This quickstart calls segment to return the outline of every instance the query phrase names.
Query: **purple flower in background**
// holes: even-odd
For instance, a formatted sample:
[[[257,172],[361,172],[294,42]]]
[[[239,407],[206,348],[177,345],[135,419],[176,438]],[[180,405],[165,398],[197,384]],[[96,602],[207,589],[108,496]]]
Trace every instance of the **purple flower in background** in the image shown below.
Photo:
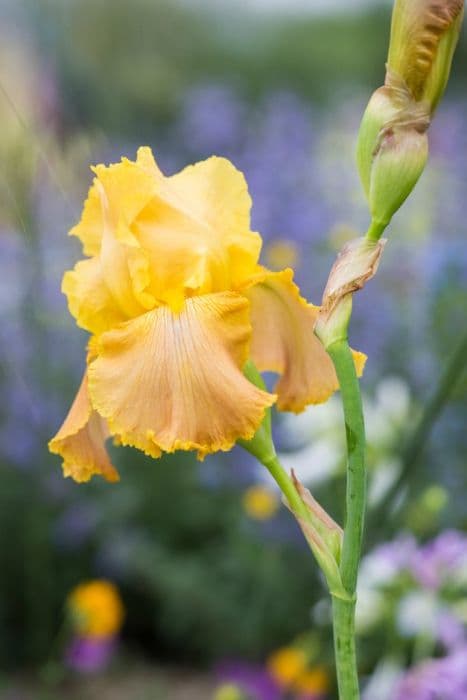
[[[221,683],[231,683],[237,686],[244,692],[254,700],[281,700],[282,695],[280,688],[265,668],[261,666],[246,663],[242,661],[232,660],[223,662],[218,666],[216,675]]]
[[[436,626],[436,636],[446,650],[452,651],[466,644],[467,642],[465,624],[461,619],[448,610],[444,610],[439,613]]]
[[[423,587],[435,590],[441,587],[446,582],[456,583],[456,574],[463,572],[465,581],[467,569],[467,535],[457,531],[449,530],[442,533],[437,537],[419,549],[413,559],[410,568],[415,578]]]
[[[394,700],[467,700],[467,647],[463,647],[452,654],[441,659],[427,661],[410,670],[403,678],[394,696]]]
[[[66,663],[71,669],[81,673],[94,673],[103,670],[109,663],[115,652],[117,644],[115,637],[74,637],[67,648],[65,657]]]
[[[192,89],[185,95],[182,114],[176,127],[179,137],[189,150],[193,151],[199,157],[207,157],[213,154],[229,156],[239,150],[247,122],[246,107],[233,90],[221,85],[210,84],[198,86]]]

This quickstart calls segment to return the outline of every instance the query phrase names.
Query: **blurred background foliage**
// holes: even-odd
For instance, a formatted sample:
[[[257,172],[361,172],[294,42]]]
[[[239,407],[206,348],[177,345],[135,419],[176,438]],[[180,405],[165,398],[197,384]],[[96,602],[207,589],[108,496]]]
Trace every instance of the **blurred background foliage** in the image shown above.
[[[261,471],[239,450],[198,463],[190,454],[153,461],[122,447],[114,455],[123,479],[116,487],[96,481],[82,487],[62,479],[58,460],[47,453],[46,444],[66,413],[83,369],[86,336],[74,326],[59,290],[62,272],[79,258],[79,246],[65,234],[79,217],[82,200],[90,183],[89,164],[134,155],[138,144],[150,143],[166,173],[214,153],[228,156],[246,173],[253,198],[253,225],[264,237],[263,259],[272,267],[294,266],[303,292],[317,304],[332,261],[341,244],[367,224],[366,207],[354,168],[353,151],[359,120],[370,92],[382,82],[391,8],[380,3],[332,14],[248,12],[239,4],[180,3],[169,0],[0,0],[0,159],[0,380],[4,399],[0,411],[0,663],[8,693],[10,671],[44,667],[59,656],[64,602],[69,590],[82,580],[103,576],[117,582],[127,611],[123,634],[125,652],[134,658],[210,669],[229,657],[260,665],[273,651],[298,639],[308,648],[310,661],[332,674],[332,644],[323,585],[293,522],[278,502],[265,510],[244,496],[253,485],[277,502],[277,495]],[[466,143],[464,94],[467,42],[462,38],[449,91],[433,129],[431,163],[412,199],[395,220],[380,274],[357,302],[352,343],[370,355],[364,385],[369,437],[370,509],[367,549],[410,531],[422,542],[447,529],[465,530],[467,382],[462,351],[420,430],[424,405],[434,392],[467,324],[467,248],[465,244]],[[299,417],[275,418],[276,435],[286,466],[293,467],[335,517],[343,519],[343,435],[338,398]],[[378,679],[385,658],[399,671],[425,657],[446,655],[450,649],[434,632],[397,630],[398,604],[414,586],[401,564],[385,611],[378,613],[391,634],[364,627],[365,675]],[[449,598],[461,601],[466,593],[464,580]],[[457,623],[465,625],[466,609],[454,606]],[[399,479],[398,499],[388,499]],[[444,590],[432,600],[438,611]]]

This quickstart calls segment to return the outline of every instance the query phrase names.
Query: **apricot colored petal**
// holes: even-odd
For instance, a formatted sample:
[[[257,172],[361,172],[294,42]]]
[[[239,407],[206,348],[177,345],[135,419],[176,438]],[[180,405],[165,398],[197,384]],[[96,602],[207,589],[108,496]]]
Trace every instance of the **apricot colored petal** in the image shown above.
[[[67,416],[59,431],[49,443],[49,449],[52,453],[60,455],[63,459],[63,471],[65,477],[70,476],[77,482],[86,482],[94,475],[100,475],[108,481],[118,481],[119,477],[117,471],[111,463],[105,447],[105,440],[110,436],[106,423],[92,408],[88,393],[87,378],[85,374],[78,392]]]
[[[78,262],[74,269],[65,273],[62,283],[62,291],[66,295],[70,312],[75,318],[79,326],[92,333],[98,334],[113,327],[127,318],[111,294],[103,277],[99,258],[95,257]]]
[[[175,314],[166,306],[157,308],[100,336],[100,355],[89,367],[89,382],[93,404],[108,421],[113,433],[117,434],[122,442],[147,451],[148,443],[168,452],[179,450],[198,450],[198,458],[219,450],[229,450],[238,439],[251,439],[262,421],[265,411],[274,401],[275,397],[257,388],[243,376],[242,367],[247,359],[251,328],[249,321],[249,305],[246,298],[231,292],[189,298],[180,314]]]
[[[338,388],[337,377],[331,360],[313,330],[320,308],[307,303],[300,295],[298,287],[293,283],[293,270],[287,269],[276,273],[265,271],[256,284],[248,289],[246,293],[251,302],[251,314],[253,330],[251,349],[251,357],[260,371],[273,371],[281,375],[275,389],[278,395],[277,408],[300,413],[308,404],[318,404],[326,401]],[[360,353],[354,353],[358,373],[361,374],[366,357]]]

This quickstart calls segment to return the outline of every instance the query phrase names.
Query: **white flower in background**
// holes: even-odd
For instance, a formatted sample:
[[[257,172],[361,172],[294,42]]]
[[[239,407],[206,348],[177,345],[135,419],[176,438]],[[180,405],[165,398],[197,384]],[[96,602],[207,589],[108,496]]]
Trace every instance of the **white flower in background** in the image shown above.
[[[357,592],[356,625],[357,632],[360,633],[370,630],[376,626],[384,616],[386,607],[384,594],[380,591],[367,589],[366,587]]]
[[[368,502],[369,506],[374,507],[381,503],[391,487],[395,483],[401,472],[401,460],[394,458],[387,461],[382,461],[373,472],[369,485],[368,492]]]
[[[389,377],[382,380],[378,386],[376,392],[376,400],[381,408],[385,412],[388,419],[392,419],[395,424],[400,425],[409,415],[411,407],[411,398],[408,386],[403,380],[397,377]]]
[[[382,660],[378,665],[364,688],[362,696],[362,700],[393,700],[395,689],[402,675],[402,665],[395,659],[388,658]]]
[[[317,406],[312,406],[298,416],[285,416],[281,424],[281,432],[288,451],[281,454],[280,458],[287,470],[294,469],[300,481],[308,486],[313,487],[342,472],[345,467],[345,437],[342,427],[342,408],[338,397],[332,397],[327,403]],[[400,445],[401,434],[406,432],[414,413],[409,388],[404,381],[396,377],[388,377],[378,384],[373,397],[364,396],[364,408],[366,424],[370,478],[369,491],[370,502],[373,506],[383,499],[388,490],[400,473],[400,464],[394,454]]]
[[[399,575],[402,569],[406,568],[416,552],[417,548],[415,539],[411,537],[405,537],[390,543],[382,545],[365,556],[362,560],[359,573],[357,592],[356,625],[359,632],[368,630],[378,623],[384,616],[387,610],[387,602],[385,591]]]
[[[293,446],[301,447],[308,444],[318,438],[323,437],[330,437],[341,433],[342,409],[340,401],[337,397],[333,396],[327,402],[314,406],[308,407],[305,411],[298,415],[284,414],[283,419],[281,424],[286,442]]]
[[[374,399],[364,398],[364,408],[367,438],[369,445],[374,448],[393,447],[399,432],[406,424],[411,412],[411,400],[408,386],[400,378],[390,377],[381,381],[377,387]]]
[[[399,633],[404,637],[409,638],[418,637],[434,639],[436,637],[437,625],[441,610],[439,599],[433,591],[421,589],[409,592],[399,602],[396,614],[396,622]]]
[[[280,459],[285,469],[289,472],[293,469],[301,482],[311,486],[315,486],[326,481],[334,474],[338,471],[339,465],[342,459],[342,448],[333,441],[324,437],[311,444],[298,452],[292,453],[281,454]]]

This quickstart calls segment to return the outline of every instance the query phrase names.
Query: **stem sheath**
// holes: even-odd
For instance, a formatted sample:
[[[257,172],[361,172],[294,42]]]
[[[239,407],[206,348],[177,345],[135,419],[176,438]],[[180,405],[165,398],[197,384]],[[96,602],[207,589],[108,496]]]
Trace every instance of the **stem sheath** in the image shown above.
[[[303,502],[292,480],[283,467],[275,454],[274,457],[263,461],[264,466],[268,469],[284,495],[287,499],[290,507],[296,515],[307,520],[309,519],[309,514],[307,508]]]

